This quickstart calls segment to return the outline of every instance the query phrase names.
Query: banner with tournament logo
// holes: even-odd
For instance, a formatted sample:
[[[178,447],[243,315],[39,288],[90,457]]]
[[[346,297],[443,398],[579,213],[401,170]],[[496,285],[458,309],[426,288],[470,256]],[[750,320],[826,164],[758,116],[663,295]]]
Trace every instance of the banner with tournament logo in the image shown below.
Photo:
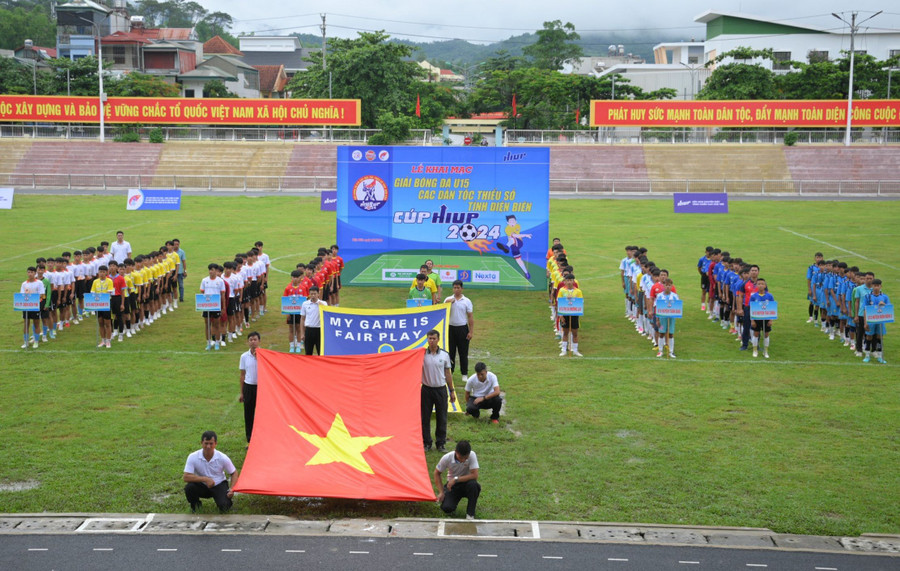
[[[341,274],[344,285],[410,285],[420,265],[430,258],[441,277],[465,280],[468,286],[504,289],[545,289],[545,256],[548,240],[549,199],[549,149],[544,148],[376,147],[338,147],[337,178],[337,241],[346,264]]]
[[[413,308],[393,309],[360,309],[331,306],[320,306],[321,330],[321,355],[360,355],[419,349],[426,347],[428,330],[437,330],[440,335],[439,346],[446,351],[450,307],[450,303]]]
[[[180,210],[181,194],[181,190],[171,189],[129,189],[127,196],[127,201],[126,206],[127,210]]]

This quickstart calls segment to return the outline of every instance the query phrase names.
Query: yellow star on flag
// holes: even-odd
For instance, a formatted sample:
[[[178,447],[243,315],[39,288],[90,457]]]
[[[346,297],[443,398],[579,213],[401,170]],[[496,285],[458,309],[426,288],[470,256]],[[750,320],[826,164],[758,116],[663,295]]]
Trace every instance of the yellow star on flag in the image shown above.
[[[292,425],[289,426],[305,439],[319,449],[315,455],[306,463],[307,466],[339,462],[344,463],[364,473],[375,474],[361,454],[370,447],[392,438],[392,436],[380,437],[370,437],[366,436],[352,437],[346,427],[340,414],[336,414],[333,422],[326,436],[322,436],[302,432]]]

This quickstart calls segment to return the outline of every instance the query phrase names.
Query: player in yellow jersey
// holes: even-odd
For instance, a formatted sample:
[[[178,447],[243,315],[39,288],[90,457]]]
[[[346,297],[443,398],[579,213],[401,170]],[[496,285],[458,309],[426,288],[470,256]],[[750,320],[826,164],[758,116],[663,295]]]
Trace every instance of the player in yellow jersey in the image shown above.
[[[123,293],[125,301],[125,310],[124,314],[125,326],[125,335],[131,339],[133,332],[133,326],[134,322],[132,318],[134,311],[136,295],[136,288],[133,275],[134,267],[134,261],[130,258],[126,258],[124,265],[124,271],[123,275],[126,285],[126,289]]]
[[[560,356],[564,358],[567,354],[567,341],[571,332],[571,349],[573,356],[583,356],[578,350],[578,344],[579,340],[578,336],[580,316],[570,316],[564,315],[560,317],[560,324],[563,330],[563,337]],[[573,274],[568,274],[565,279],[565,286],[559,290],[558,299],[583,298],[582,291],[576,287],[575,278]]]
[[[135,291],[132,304],[133,312],[133,324],[132,333],[136,333],[140,331],[142,325],[143,307],[143,298],[145,282],[144,273],[142,269],[142,257],[138,256],[133,260],[134,266],[130,274],[133,282]]]
[[[98,347],[102,347],[111,348],[110,342],[112,333],[111,311],[97,311],[100,340]],[[105,264],[98,268],[98,277],[94,281],[91,288],[91,293],[108,293],[112,295],[114,288],[113,281],[108,276],[108,268]]]

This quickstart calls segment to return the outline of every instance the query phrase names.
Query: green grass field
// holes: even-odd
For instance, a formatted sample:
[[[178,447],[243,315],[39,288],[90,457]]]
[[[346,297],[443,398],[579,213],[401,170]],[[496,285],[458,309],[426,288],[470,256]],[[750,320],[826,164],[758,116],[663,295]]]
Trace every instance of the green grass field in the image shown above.
[[[511,257],[493,254],[479,254],[475,252],[454,252],[450,254],[438,254],[423,250],[419,251],[378,254],[354,260],[348,264],[346,285],[387,285],[385,278],[392,279],[391,270],[412,270],[417,273],[419,267],[426,258],[432,258],[436,266],[435,272],[445,268],[472,273],[477,270],[498,271],[500,284],[471,282],[466,285],[482,289],[500,288],[532,289],[536,288],[524,275]],[[528,265],[533,276],[539,272],[535,279],[543,279],[543,266]],[[401,286],[410,284],[414,278],[411,274],[408,279],[399,281],[395,285]],[[353,271],[359,267],[359,272]]]
[[[768,527],[781,532],[825,534],[900,533],[900,339],[889,325],[884,365],[865,364],[806,323],[805,269],[817,250],[876,272],[890,295],[900,296],[900,202],[732,202],[729,215],[672,215],[672,201],[553,200],[550,235],[562,237],[588,301],[580,348],[585,358],[558,358],[544,292],[471,290],[477,314],[472,359],[486,361],[499,378],[508,405],[499,427],[451,414],[450,440],[470,438],[482,464],[479,517]],[[82,323],[35,351],[21,351],[21,317],[11,310],[11,299],[35,257],[97,244],[122,229],[138,253],[178,236],[188,254],[188,291],[195,291],[209,261],[222,262],[261,238],[274,262],[273,283],[287,282],[286,272],[334,239],[334,213],[320,213],[318,200],[283,197],[186,197],[181,212],[126,212],[123,197],[48,197],[17,195],[13,211],[0,211],[0,238],[7,252],[0,264],[0,290],[9,310],[0,313],[2,366],[0,412],[0,510],[7,512],[187,512],[180,478],[186,455],[197,448],[202,430],[217,429],[220,448],[240,465],[244,457],[243,416],[237,399],[240,344],[214,354],[204,352],[202,319],[185,305],[134,338],[98,353],[93,323]],[[700,313],[695,262],[706,245],[716,245],[759,265],[781,306],[768,361],[754,359]],[[623,315],[618,268],[624,244],[646,245],[654,262],[670,270],[688,310],[678,328],[677,361],[659,360]],[[443,516],[434,504],[342,500],[290,501],[272,497],[241,496],[236,511],[318,517]],[[345,288],[341,306],[396,307],[405,294],[395,288]],[[286,325],[275,311],[256,323],[265,349],[286,350]],[[427,454],[430,467],[439,459],[435,452]]]

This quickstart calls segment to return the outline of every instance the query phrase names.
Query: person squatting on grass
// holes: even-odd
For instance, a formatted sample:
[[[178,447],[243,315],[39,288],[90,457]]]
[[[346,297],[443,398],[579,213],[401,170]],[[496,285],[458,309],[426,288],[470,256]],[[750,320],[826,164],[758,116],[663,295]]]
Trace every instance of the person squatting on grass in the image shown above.
[[[468,440],[460,440],[457,444],[454,451],[445,454],[436,465],[433,476],[435,486],[439,491],[437,498],[437,502],[446,514],[453,514],[462,498],[467,498],[466,515],[466,520],[475,520],[477,501],[480,495],[481,487],[478,481],[479,467],[477,457]],[[447,481],[445,485],[442,477],[443,472],[447,472]]]
[[[201,449],[189,455],[184,468],[183,479],[186,483],[184,491],[192,513],[196,513],[202,506],[201,498],[213,498],[220,512],[224,513],[230,510],[233,504],[232,498],[234,493],[225,476],[229,476],[232,484],[237,481],[238,471],[229,457],[216,449],[217,445],[217,434],[213,431],[205,431],[201,437]]]
[[[468,378],[465,385],[466,415],[478,419],[482,409],[491,409],[490,421],[494,424],[499,424],[499,418],[502,405],[499,383],[495,374],[487,370],[487,366],[482,361],[475,364],[475,374]]]

